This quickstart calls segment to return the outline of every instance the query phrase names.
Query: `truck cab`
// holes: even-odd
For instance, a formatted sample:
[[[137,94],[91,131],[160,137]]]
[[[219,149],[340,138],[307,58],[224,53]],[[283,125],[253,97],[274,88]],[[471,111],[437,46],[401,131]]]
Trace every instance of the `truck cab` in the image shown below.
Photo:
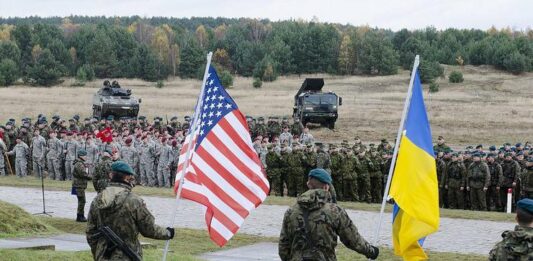
[[[342,98],[333,92],[323,92],[322,89],[324,85],[324,81],[323,78],[306,78],[298,92],[294,97],[293,118],[299,118],[304,126],[308,123],[317,123],[334,130],[335,123],[338,117],[338,107],[342,105]]]

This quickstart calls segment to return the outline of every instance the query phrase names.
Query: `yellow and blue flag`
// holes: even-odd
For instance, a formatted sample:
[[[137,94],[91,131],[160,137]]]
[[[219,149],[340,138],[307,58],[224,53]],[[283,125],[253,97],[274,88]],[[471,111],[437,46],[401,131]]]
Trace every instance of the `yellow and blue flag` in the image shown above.
[[[411,99],[402,134],[390,190],[390,194],[395,202],[393,213],[393,244],[395,254],[403,257],[404,260],[424,260],[428,258],[422,247],[425,237],[438,230],[439,222],[438,188],[436,170],[436,166],[432,144],[431,130],[424,103],[422,89],[418,69],[414,78]]]

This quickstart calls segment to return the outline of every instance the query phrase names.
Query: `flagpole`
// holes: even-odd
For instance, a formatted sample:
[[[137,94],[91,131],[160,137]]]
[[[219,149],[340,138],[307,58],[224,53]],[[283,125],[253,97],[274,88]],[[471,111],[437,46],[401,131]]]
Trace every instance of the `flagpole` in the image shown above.
[[[190,127],[188,135],[189,141],[186,154],[185,159],[189,159],[190,153],[193,146],[193,134],[197,127],[198,123],[199,113],[200,109],[203,105],[203,97],[210,66],[213,52],[209,52],[207,55],[207,61],[205,70],[201,89],[194,115],[193,123]],[[174,227],[174,222],[177,215],[182,190],[185,176],[189,161],[186,160],[182,169],[180,177],[178,190],[176,194],[176,200],[173,213],[172,213],[170,222],[169,223],[169,227]],[[164,261],[166,261],[170,240],[167,240],[165,246],[162,259]]]
[[[405,101],[404,107],[399,128],[397,134],[392,160],[388,175],[385,189],[381,206],[380,214],[375,236],[375,244],[378,245],[379,243],[379,236],[386,204],[389,191],[392,178],[397,158],[400,142],[404,128],[405,121],[407,113],[409,109],[412,92],[414,81],[419,63],[419,55],[416,55],[411,75],[410,83]]]

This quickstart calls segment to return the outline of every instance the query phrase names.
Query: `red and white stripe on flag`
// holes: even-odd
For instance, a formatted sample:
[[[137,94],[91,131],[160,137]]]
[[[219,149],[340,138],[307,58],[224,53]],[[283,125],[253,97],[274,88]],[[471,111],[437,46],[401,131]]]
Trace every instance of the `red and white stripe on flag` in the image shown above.
[[[185,165],[188,164],[181,197],[200,203],[206,207],[205,219],[211,239],[219,246],[224,246],[238,230],[252,210],[258,207],[265,199],[269,190],[269,184],[265,176],[263,168],[258,156],[253,148],[251,139],[244,115],[237,109],[225,114],[210,130],[200,143],[196,144],[199,137],[200,128],[186,139],[182,148],[176,177],[175,190],[177,191],[182,171]],[[186,156],[188,146],[193,146],[188,158]],[[189,141],[192,135],[193,142]]]

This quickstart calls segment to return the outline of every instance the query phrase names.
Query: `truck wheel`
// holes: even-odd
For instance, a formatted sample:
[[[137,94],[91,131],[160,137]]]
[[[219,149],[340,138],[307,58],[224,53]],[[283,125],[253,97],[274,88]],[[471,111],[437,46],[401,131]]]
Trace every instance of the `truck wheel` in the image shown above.
[[[329,129],[333,130],[335,126],[335,121],[329,121],[328,124],[327,123]]]

